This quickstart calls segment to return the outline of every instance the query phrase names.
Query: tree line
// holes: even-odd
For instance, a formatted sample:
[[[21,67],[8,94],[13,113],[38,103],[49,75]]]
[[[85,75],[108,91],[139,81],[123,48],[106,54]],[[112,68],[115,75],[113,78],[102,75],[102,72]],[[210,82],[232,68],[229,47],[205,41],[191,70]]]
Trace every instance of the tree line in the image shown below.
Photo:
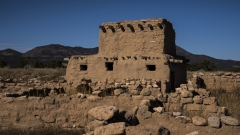
[[[28,58],[21,59],[19,63],[19,67],[22,68],[64,68],[64,66],[63,66],[61,61],[59,60],[51,60],[45,63],[44,63],[40,61],[35,61],[30,58],[31,57],[26,57]],[[8,66],[8,63],[6,61],[2,60],[0,63],[0,68],[3,68]]]

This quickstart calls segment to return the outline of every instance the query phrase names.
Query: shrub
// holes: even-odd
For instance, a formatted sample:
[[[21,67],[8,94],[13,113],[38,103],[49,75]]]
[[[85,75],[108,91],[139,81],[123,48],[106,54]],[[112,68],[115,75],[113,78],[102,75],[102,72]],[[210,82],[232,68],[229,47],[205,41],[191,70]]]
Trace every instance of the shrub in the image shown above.
[[[187,69],[189,71],[196,71],[200,70],[209,71],[216,71],[217,69],[217,68],[216,64],[208,60],[204,60],[201,62],[194,62],[190,64],[188,64]]]

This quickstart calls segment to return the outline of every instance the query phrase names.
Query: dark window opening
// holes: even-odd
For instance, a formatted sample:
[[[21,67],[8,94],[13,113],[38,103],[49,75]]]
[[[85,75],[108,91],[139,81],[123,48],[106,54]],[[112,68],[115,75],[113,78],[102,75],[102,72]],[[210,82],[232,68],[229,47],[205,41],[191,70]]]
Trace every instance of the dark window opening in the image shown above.
[[[80,65],[80,71],[86,71],[88,67],[86,66],[88,65]]]
[[[106,70],[109,71],[113,71],[113,62],[105,62]]]
[[[105,33],[106,33],[106,30],[104,26],[99,26],[100,29]]]
[[[127,24],[127,28],[128,26],[134,34],[135,31],[132,25],[131,24]]]
[[[150,71],[155,71],[156,69],[156,65],[146,65],[147,70]]]
[[[119,25],[119,29],[120,27],[122,31],[125,32],[125,27],[124,29],[123,25]]]
[[[163,28],[162,24],[158,23],[157,25],[158,25],[160,29],[164,29]]]
[[[153,26],[150,24],[148,24],[148,27],[151,29],[149,30],[153,30]]]

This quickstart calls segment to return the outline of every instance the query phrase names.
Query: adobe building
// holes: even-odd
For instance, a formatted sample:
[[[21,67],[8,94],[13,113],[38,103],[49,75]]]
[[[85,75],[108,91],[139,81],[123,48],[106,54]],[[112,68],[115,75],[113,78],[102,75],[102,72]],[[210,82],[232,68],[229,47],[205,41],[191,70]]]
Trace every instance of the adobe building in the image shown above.
[[[91,79],[93,82],[98,81],[106,82],[107,81],[119,81],[130,78],[131,79],[152,79],[161,82],[160,85],[161,89],[167,92],[177,87],[181,84],[186,82],[186,68],[188,60],[183,57],[176,55],[175,32],[171,23],[165,19],[159,18],[155,19],[140,20],[128,21],[103,23],[103,24],[99,26],[99,51],[97,55],[77,56],[71,56],[68,63],[66,74],[66,79],[68,82],[79,83],[82,78]]]

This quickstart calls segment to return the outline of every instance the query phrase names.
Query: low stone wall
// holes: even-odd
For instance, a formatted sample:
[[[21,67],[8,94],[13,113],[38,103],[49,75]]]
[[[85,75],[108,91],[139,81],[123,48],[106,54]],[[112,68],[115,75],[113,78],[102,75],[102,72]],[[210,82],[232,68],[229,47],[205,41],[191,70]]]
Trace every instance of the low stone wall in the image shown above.
[[[189,81],[189,84],[183,84],[172,93],[166,93],[162,91],[159,86],[161,83],[155,80],[147,79],[135,80],[131,79],[127,79],[121,82],[92,82],[83,79],[80,84],[68,84],[63,80],[46,82],[37,88],[36,84],[31,90],[22,88],[21,89],[29,93],[24,95],[24,91],[16,91],[17,85],[19,83],[2,81],[1,91],[3,92],[0,97],[0,105],[1,109],[0,114],[0,128],[2,129],[11,127],[24,128],[40,128],[50,126],[59,126],[65,128],[77,128],[86,127],[86,132],[95,132],[96,125],[94,128],[90,128],[92,123],[103,123],[97,126],[108,125],[114,123],[124,122],[128,128],[137,125],[143,125],[150,122],[153,123],[157,123],[159,119],[168,117],[167,120],[162,121],[162,124],[167,127],[170,131],[172,133],[178,134],[178,129],[169,129],[169,123],[165,124],[171,119],[180,124],[187,124],[189,123],[196,126],[204,126],[209,125],[209,127],[220,128],[221,123],[234,126],[235,125],[239,125],[239,121],[229,116],[226,116],[226,108],[219,106],[215,97],[210,97],[210,93],[208,90],[201,88],[195,88],[193,82]],[[92,114],[90,110],[99,106],[113,106],[114,110],[118,110],[109,119],[103,120],[101,119],[105,117],[105,113],[99,117],[100,113]],[[32,90],[43,91],[43,94],[29,94]],[[92,112],[98,112],[99,108]],[[219,124],[212,125],[215,122]],[[11,92],[6,93],[9,89]],[[28,83],[33,85],[36,83]],[[76,93],[81,91],[83,93]],[[184,129],[184,134],[186,133]]]
[[[218,90],[221,89],[229,91],[234,90],[238,88],[240,88],[240,73],[222,72],[208,72],[204,73],[200,72],[193,72],[190,80],[193,82],[195,88],[196,87],[205,87],[208,89]]]

